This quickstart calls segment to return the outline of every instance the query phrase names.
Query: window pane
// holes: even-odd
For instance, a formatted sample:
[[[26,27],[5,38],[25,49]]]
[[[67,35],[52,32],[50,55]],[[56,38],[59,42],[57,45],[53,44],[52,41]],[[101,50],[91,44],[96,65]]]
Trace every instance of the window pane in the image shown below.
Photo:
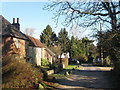
[[[19,39],[16,39],[16,48],[20,48],[20,44]]]

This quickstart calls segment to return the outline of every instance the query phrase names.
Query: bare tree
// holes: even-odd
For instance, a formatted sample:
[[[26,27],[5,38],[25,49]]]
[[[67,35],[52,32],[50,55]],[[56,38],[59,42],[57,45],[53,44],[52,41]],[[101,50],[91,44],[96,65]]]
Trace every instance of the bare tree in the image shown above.
[[[77,26],[79,25],[74,26],[76,25],[72,26],[72,27],[69,32],[70,32],[70,37],[73,36],[78,39],[82,39],[80,38],[84,37],[84,35],[85,29],[81,27]]]
[[[56,45],[58,46],[54,45],[56,46],[50,46],[49,48],[55,53],[57,57],[62,54],[62,52],[61,45]]]
[[[112,30],[114,30],[114,31],[118,29],[117,20],[117,15],[120,14],[119,5],[119,3],[117,2],[112,1],[114,0],[100,0],[96,1],[92,0],[88,0],[87,2],[77,0],[71,1],[66,0],[62,1],[60,0],[56,0],[58,1],[53,1],[53,2],[48,4],[43,8],[46,10],[56,10],[54,18],[56,20],[56,24],[57,23],[60,17],[61,16],[63,15],[65,19],[64,18],[64,22],[63,25],[70,26],[68,25],[73,25],[75,23],[80,26],[85,27],[87,27],[95,25],[100,22],[105,24],[105,23],[110,25]]]
[[[61,1],[63,0],[58,0],[56,1],[58,2],[54,1],[48,4],[43,8],[46,10],[53,10],[55,11],[54,16],[55,14],[54,18],[56,21],[57,24],[58,22],[58,20],[62,18],[59,17],[63,16],[64,20],[63,25],[68,26],[74,26],[72,25],[76,24],[83,27],[96,27],[97,29],[96,25],[103,23],[102,25],[106,25],[110,28],[106,31],[109,32],[106,37],[105,35],[104,37],[104,41],[106,41],[105,45],[107,44],[111,46],[106,50],[108,51],[110,56],[114,63],[114,66],[118,68],[119,67],[118,71],[119,69],[120,71],[120,66],[119,68],[120,62],[120,55],[119,57],[120,52],[118,48],[120,46],[118,46],[120,42],[118,38],[120,38],[120,29],[119,31],[120,26],[118,20],[118,15],[120,15],[120,1],[110,0],[89,0],[83,1],[77,0],[71,1],[67,0]],[[115,44],[116,43],[118,44]]]
[[[35,29],[34,28],[28,29],[30,28],[26,28],[24,32],[26,34],[30,36],[33,36]]]

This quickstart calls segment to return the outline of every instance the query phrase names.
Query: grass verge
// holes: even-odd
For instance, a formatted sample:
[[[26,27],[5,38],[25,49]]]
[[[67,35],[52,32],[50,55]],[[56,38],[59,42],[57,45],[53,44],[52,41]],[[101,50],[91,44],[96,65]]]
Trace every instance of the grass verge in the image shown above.
[[[83,66],[77,65],[69,65],[63,69],[74,69],[72,68],[76,69],[79,69]],[[79,66],[79,67],[78,68],[78,66]]]
[[[71,71],[71,69],[73,73],[74,72],[72,69],[74,68],[74,70],[78,70],[83,66],[77,65],[69,65],[66,67],[60,72],[56,74],[50,75],[51,76],[55,77],[57,79],[63,79],[69,76],[68,74],[66,77],[65,72],[67,72]],[[70,74],[71,76],[72,74],[72,73]]]

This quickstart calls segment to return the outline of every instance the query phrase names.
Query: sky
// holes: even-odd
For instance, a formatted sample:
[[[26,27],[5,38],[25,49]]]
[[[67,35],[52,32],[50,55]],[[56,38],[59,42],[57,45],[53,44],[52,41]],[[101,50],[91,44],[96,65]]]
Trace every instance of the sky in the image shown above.
[[[53,13],[51,12],[46,11],[42,9],[44,7],[45,3],[46,2],[3,2],[2,5],[2,14],[8,21],[12,23],[13,22],[13,18],[15,18],[15,19],[19,18],[20,26],[22,32],[25,32],[23,31],[27,28],[33,28],[35,31],[34,36],[35,38],[39,38],[39,37],[41,33],[46,27],[48,24],[54,29],[52,30],[57,32],[60,26],[56,28],[55,29],[55,24],[53,18],[52,20]]]
[[[43,10],[44,5],[47,5],[45,4],[49,2],[2,2],[2,12],[1,12],[3,17],[7,19],[8,21],[12,23],[13,22],[13,18],[15,18],[17,20],[18,17],[19,19],[21,31],[24,32],[25,29],[27,28],[31,29],[32,27],[35,31],[33,37],[37,38],[38,40],[41,33],[46,27],[48,25],[50,25],[53,31],[54,31],[57,35],[59,31],[60,33],[61,28],[66,28],[67,32],[68,31],[70,37],[71,33],[78,35],[77,36],[80,38],[84,37],[89,32],[85,33],[87,32],[81,33],[80,32],[79,33],[80,29],[77,34],[76,33],[76,32],[70,30],[70,27],[66,27],[61,24],[63,21],[62,17],[61,19],[60,19],[58,24],[56,28],[56,24],[55,21],[56,20],[52,19],[54,15],[54,12],[45,10]],[[82,30],[83,30],[83,28],[79,28]]]
[[[92,33],[89,27],[88,30],[87,30],[83,28],[77,28],[77,30],[75,31],[70,30],[70,27],[66,27],[61,24],[64,20],[64,18],[60,18],[59,21],[58,25],[56,28],[56,23],[54,21],[56,20],[52,19],[54,15],[54,12],[45,10],[43,10],[44,5],[47,5],[45,4],[49,2],[46,0],[0,0],[3,2],[0,2],[0,14],[10,22],[12,23],[13,22],[13,18],[19,18],[20,26],[21,30],[23,33],[26,28],[27,28],[31,29],[32,27],[35,31],[33,37],[37,38],[38,40],[40,37],[41,32],[45,29],[47,25],[50,25],[53,31],[54,31],[57,35],[59,31],[60,33],[61,28],[66,28],[67,32],[68,31],[70,37],[72,33],[74,36],[75,34],[80,38],[87,36]],[[99,25],[97,26],[98,30],[100,28]],[[119,0],[114,0],[117,1]]]

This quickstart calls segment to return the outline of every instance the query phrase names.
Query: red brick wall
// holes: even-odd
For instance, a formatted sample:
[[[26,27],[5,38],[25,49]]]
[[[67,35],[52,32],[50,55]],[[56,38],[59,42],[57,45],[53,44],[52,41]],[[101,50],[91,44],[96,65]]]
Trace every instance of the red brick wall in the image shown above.
[[[20,58],[24,58],[26,56],[25,45],[25,40],[19,39],[20,47],[21,48],[16,48],[16,38],[12,37],[2,37],[2,53],[3,57],[5,55],[11,55],[15,54],[19,55]]]

